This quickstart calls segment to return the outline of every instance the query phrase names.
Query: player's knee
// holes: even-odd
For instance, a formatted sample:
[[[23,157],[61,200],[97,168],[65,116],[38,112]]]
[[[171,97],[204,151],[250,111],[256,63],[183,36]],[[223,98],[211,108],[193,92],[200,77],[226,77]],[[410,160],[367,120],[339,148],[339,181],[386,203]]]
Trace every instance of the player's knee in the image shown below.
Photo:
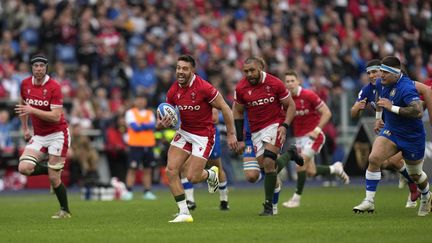
[[[420,184],[427,180],[427,176],[422,167],[423,167],[423,161],[419,163],[414,165],[408,164],[406,164],[406,168],[408,173],[413,180],[418,184]]]
[[[199,175],[188,175],[187,177],[188,181],[192,183],[193,184],[195,184],[201,182],[201,179]]]
[[[22,155],[19,159],[18,171],[22,174],[25,175],[31,175],[37,162],[37,158],[33,156],[29,155]]]
[[[316,171],[311,171],[307,170],[306,173],[307,177],[314,177],[316,175]]]
[[[381,159],[379,155],[375,154],[370,154],[368,158],[369,164],[369,165],[376,166],[380,166],[380,163]]]
[[[175,177],[178,177],[179,175],[179,170],[171,167],[169,166],[167,166],[166,169],[166,175],[167,175],[169,179],[171,179]]]
[[[250,170],[248,171],[244,171],[244,173],[245,177],[248,182],[253,183],[257,182],[259,179],[259,175],[260,175],[259,171],[254,171]]]

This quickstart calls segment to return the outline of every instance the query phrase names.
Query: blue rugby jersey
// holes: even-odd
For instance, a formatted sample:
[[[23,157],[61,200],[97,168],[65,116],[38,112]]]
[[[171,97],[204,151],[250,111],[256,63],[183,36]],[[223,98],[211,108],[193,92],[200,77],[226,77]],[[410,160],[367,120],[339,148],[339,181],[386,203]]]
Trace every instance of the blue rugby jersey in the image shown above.
[[[420,99],[418,93],[412,80],[407,76],[403,74],[397,82],[388,86],[384,86],[381,82],[381,80],[377,80],[376,89],[380,98],[385,98],[389,99],[392,103],[394,105],[402,107],[406,107],[412,102]],[[386,109],[383,109],[385,120],[384,119],[385,124],[384,129],[386,129],[398,136],[404,138],[411,140],[415,140],[425,136],[425,133],[422,120],[405,117],[394,113]]]

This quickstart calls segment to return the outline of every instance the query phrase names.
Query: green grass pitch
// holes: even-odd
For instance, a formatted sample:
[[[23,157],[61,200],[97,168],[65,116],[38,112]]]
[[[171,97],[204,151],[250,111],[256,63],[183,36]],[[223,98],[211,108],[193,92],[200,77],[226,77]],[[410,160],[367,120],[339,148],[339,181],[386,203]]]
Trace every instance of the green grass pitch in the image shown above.
[[[167,189],[156,190],[159,199],[155,201],[143,201],[140,193],[136,191],[134,201],[82,201],[77,192],[69,194],[73,218],[64,220],[49,219],[58,207],[54,194],[28,191],[24,193],[0,193],[0,242],[173,242],[351,242],[429,242],[432,238],[432,214],[425,217],[417,217],[417,209],[405,209],[404,205],[408,194],[408,189],[398,189],[396,183],[379,185],[376,201],[376,214],[355,215],[352,211],[352,207],[360,202],[364,195],[364,188],[361,184],[332,188],[324,188],[316,186],[307,186],[302,201],[302,207],[295,209],[287,209],[279,206],[279,215],[271,217],[261,217],[257,214],[262,210],[263,190],[261,186],[249,188],[233,188],[229,195],[231,211],[223,212],[218,209],[219,194],[208,194],[206,188],[196,190],[197,209],[193,213],[194,223],[170,224],[168,222],[177,211],[175,203]],[[293,185],[289,183],[289,188],[285,187],[281,193],[280,202],[287,200],[293,191]]]

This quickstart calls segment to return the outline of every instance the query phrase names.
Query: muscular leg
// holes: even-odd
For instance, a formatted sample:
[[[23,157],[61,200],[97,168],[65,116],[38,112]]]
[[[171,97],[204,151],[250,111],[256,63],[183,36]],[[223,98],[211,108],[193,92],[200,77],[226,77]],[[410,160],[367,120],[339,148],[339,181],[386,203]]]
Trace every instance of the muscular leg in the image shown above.
[[[186,200],[183,188],[180,181],[180,170],[183,165],[189,156],[189,154],[183,150],[174,146],[170,146],[168,153],[168,160],[166,170],[166,174],[168,178],[168,182],[170,190],[179,208],[181,214],[189,214],[189,211],[187,207]]]
[[[222,210],[226,210],[229,208],[228,205],[228,195],[227,180],[225,172],[223,168],[221,159],[220,157],[216,159],[210,159],[206,162],[209,167],[213,166],[217,166],[219,169],[219,191],[220,205],[220,209]]]
[[[70,213],[70,211],[68,205],[67,193],[66,188],[62,182],[61,181],[61,172],[63,168],[65,162],[65,158],[59,156],[49,155],[48,168],[49,166],[48,172],[48,176],[52,187],[56,195],[60,205],[60,209],[69,213]]]
[[[378,136],[373,145],[371,153],[369,156],[369,164],[365,175],[366,179],[366,196],[362,203],[354,207],[353,210],[355,212],[365,212],[363,211],[373,212],[375,208],[374,205],[374,199],[377,187],[378,184],[381,178],[381,167],[383,162],[398,152],[396,145],[392,141],[387,138],[382,136]]]
[[[44,154],[38,151],[31,149],[25,149],[22,155],[19,160],[18,171],[22,174],[28,176],[47,174],[48,174],[48,166],[40,162],[44,156]]]
[[[417,185],[409,175],[409,174],[405,165],[405,162],[402,155],[402,152],[400,152],[386,160],[383,164],[382,168],[388,169],[392,169],[398,171],[405,179],[408,184],[408,188],[410,192],[409,201],[407,201],[406,207],[415,207],[416,205],[416,201],[419,196],[418,188]]]
[[[264,183],[265,185],[265,203],[267,204],[271,204],[273,198],[273,194],[276,187],[277,176],[276,171],[276,166],[275,161],[277,158],[277,154],[279,150],[279,148],[275,146],[268,143],[265,143],[265,148],[263,156],[260,156],[259,160],[262,159],[265,173]]]

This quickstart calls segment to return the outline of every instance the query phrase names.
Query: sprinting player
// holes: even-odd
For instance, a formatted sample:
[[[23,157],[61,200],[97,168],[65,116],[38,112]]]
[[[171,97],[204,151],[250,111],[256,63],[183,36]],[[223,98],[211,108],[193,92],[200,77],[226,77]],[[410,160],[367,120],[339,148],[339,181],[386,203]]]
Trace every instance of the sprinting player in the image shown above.
[[[180,211],[175,218],[169,222],[175,223],[180,222],[194,222],[187,205],[184,190],[180,180],[180,171],[185,162],[189,163],[187,178],[191,183],[196,183],[207,180],[210,194],[215,192],[219,189],[218,168],[214,166],[207,170],[204,169],[214,143],[215,131],[212,119],[212,107],[221,110],[227,127],[227,140],[229,148],[234,150],[238,149],[232,113],[223,98],[213,86],[194,73],[195,69],[195,60],[190,55],[182,55],[177,59],[176,74],[177,79],[173,84],[168,91],[166,102],[174,106],[177,106],[180,112],[181,126],[174,137],[168,152],[167,173],[170,189]],[[169,116],[162,118],[158,116],[156,127],[158,129],[167,128],[171,126],[172,122]]]
[[[277,179],[276,164],[277,155],[286,139],[286,132],[295,114],[295,105],[289,92],[285,87],[280,79],[263,71],[262,61],[256,57],[250,57],[245,60],[243,67],[244,76],[238,83],[234,94],[235,101],[233,105],[233,114],[235,119],[236,131],[238,141],[243,141],[244,111],[247,110],[248,118],[252,136],[253,147],[256,147],[256,156],[259,163],[263,165],[265,173],[264,181],[265,191],[265,196],[264,209],[260,215],[263,216],[269,216],[273,215],[273,210],[272,201]],[[283,106],[288,108],[283,122],[280,117],[281,110]],[[243,151],[244,147],[244,143],[240,143],[238,151]]]
[[[355,103],[351,109],[351,116],[355,118],[359,117],[361,113],[369,103],[372,108],[376,110],[376,81],[381,77],[381,73],[380,69],[381,61],[377,59],[372,59],[374,60],[369,61],[366,68],[367,73],[370,83],[363,87],[359,94],[357,99]],[[420,196],[420,192],[418,191],[417,186],[411,178],[409,177],[401,152],[400,152],[387,160],[383,162],[382,168],[388,169],[392,169],[398,171],[408,184],[409,191],[410,191],[405,207],[408,208],[415,208],[417,204],[417,200]],[[430,110],[432,109],[432,98],[430,94],[428,96],[428,92],[431,92],[428,86],[418,82],[415,82],[415,86],[419,94],[423,97],[425,106]]]
[[[122,200],[133,200],[133,188],[135,184],[136,172],[142,164],[143,169],[142,182],[144,190],[142,198],[145,200],[155,200],[157,199],[156,195],[152,193],[151,189],[152,185],[152,170],[151,166],[155,163],[155,158],[153,149],[156,144],[156,141],[154,133],[156,119],[153,110],[147,108],[148,103],[147,98],[144,94],[139,94],[135,97],[134,106],[126,111],[125,117],[127,128],[127,144],[129,148],[128,153],[128,157],[129,166],[126,178],[127,193],[122,194]]]
[[[70,135],[67,122],[64,117],[63,108],[63,100],[60,85],[47,74],[48,59],[42,55],[36,55],[31,58],[30,62],[32,70],[32,76],[23,80],[21,84],[21,99],[19,104],[15,106],[15,111],[19,116],[21,121],[25,141],[28,142],[19,160],[18,171],[25,176],[48,175],[51,186],[60,204],[60,209],[56,214],[52,216],[53,219],[70,218],[71,214],[68,205],[67,193],[66,188],[61,180],[61,172],[64,166],[67,152],[70,145]],[[33,126],[33,137],[28,124],[29,117]],[[48,164],[45,165],[40,161],[44,160],[48,153]]]
[[[301,154],[304,160],[304,166],[296,166],[297,172],[297,184],[296,191],[288,201],[283,203],[283,206],[289,208],[295,208],[300,206],[301,197],[306,180],[306,176],[312,177],[319,175],[326,176],[331,174],[335,174],[339,176],[345,184],[349,184],[349,177],[345,172],[341,162],[337,162],[330,166],[316,165],[314,160],[314,156],[319,153],[325,141],[325,135],[321,130],[327,123],[331,117],[331,112],[326,104],[313,91],[302,88],[296,72],[288,70],[285,74],[285,85],[291,93],[296,106],[296,114],[293,121],[293,131],[297,147],[301,149]]]
[[[256,183],[261,182],[265,175],[263,165],[258,163],[255,150],[256,148],[253,144],[247,116],[247,111],[245,111],[244,120],[244,128],[245,132],[244,137],[244,142],[239,142],[245,144],[238,147],[244,147],[243,158],[243,170],[246,180],[251,183]],[[304,163],[303,158],[297,153],[297,149],[295,145],[290,145],[285,153],[280,154],[276,160],[277,168],[277,174],[286,166],[288,162],[292,160],[301,167]],[[281,180],[277,176],[276,186],[273,193],[272,205],[273,215],[278,214],[278,202],[282,184]]]
[[[215,142],[211,153],[207,162],[207,167],[212,168],[210,167],[214,166],[218,167],[219,171],[219,194],[220,204],[219,206],[220,210],[225,211],[229,210],[228,198],[228,194],[227,179],[225,172],[223,169],[221,158],[220,135],[219,130],[215,124]],[[187,206],[188,206],[189,210],[193,210],[197,207],[194,196],[194,190],[193,185],[183,174],[187,173],[182,173],[182,177],[181,181],[185,192]],[[217,109],[213,109],[213,121],[216,125],[219,121],[219,117]]]
[[[380,70],[382,71],[381,80],[377,80],[376,87],[379,99],[376,103],[377,107],[383,107],[384,125],[374,143],[369,158],[369,164],[366,173],[366,196],[362,202],[353,208],[354,213],[365,212],[373,212],[375,209],[374,199],[377,186],[381,178],[381,167],[383,162],[401,151],[410,177],[415,181],[421,192],[420,204],[418,212],[418,216],[426,216],[429,212],[431,208],[431,197],[429,189],[428,177],[422,168],[424,159],[425,147],[425,133],[422,120],[422,105],[414,84],[412,80],[401,72],[401,64],[398,58],[390,56],[383,59],[381,63]]]

